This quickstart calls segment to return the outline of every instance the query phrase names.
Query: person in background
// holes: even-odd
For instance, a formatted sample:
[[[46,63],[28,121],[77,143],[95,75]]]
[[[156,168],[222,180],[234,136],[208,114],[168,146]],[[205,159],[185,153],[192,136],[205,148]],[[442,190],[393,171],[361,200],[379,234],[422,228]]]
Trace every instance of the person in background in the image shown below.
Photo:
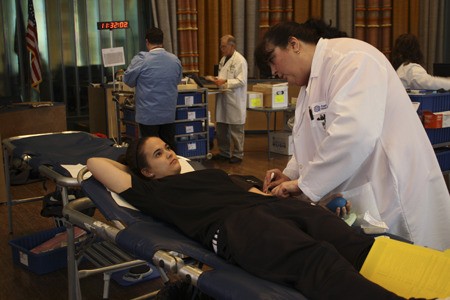
[[[218,145],[220,153],[212,157],[216,160],[229,160],[230,163],[241,163],[244,153],[244,127],[246,120],[247,82],[248,72],[247,60],[236,50],[236,41],[234,37],[230,35],[225,35],[220,40],[220,49],[223,56],[219,63],[219,72],[217,77],[213,78],[213,82],[225,91],[216,95],[216,128]]]
[[[442,250],[450,247],[450,236],[447,231],[450,226],[450,196],[432,146],[407,93],[391,64],[384,54],[369,44],[356,39],[346,38],[323,39],[328,30],[334,30],[323,23],[317,23],[317,28],[293,22],[276,24],[269,29],[262,40],[263,46],[257,48],[264,53],[256,57],[265,57],[263,63],[269,63],[273,74],[301,87],[295,111],[295,121],[292,134],[295,152],[282,173],[279,169],[268,170],[265,177],[263,191],[269,191],[281,198],[296,195],[304,195],[315,203],[329,194],[340,193],[352,203],[352,211],[358,215],[363,215],[367,212],[376,219],[387,223],[389,232],[421,245]]]
[[[168,143],[171,147],[175,147],[175,127],[174,123],[176,114],[176,106],[178,94],[177,86],[180,82],[182,78],[182,68],[180,60],[173,54],[166,51],[163,47],[163,32],[158,28],[155,27],[148,30],[145,37],[147,50],[138,53],[132,60],[124,74],[123,81],[128,85],[135,88],[135,102],[136,110],[135,121],[139,124],[140,136],[158,136]]]
[[[418,89],[437,90],[441,89],[450,90],[450,78],[446,77],[440,77],[429,75],[423,66],[422,67],[424,57],[420,47],[419,40],[415,35],[407,33],[399,36],[396,40],[392,51],[391,58],[392,64],[398,75],[403,85],[407,89]]]

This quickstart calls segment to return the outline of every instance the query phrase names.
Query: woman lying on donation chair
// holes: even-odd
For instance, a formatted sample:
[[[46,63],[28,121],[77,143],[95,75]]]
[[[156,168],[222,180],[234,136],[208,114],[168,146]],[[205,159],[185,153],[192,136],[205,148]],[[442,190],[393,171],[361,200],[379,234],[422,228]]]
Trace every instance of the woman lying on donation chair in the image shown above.
[[[174,225],[186,235],[214,251],[220,256],[259,277],[293,287],[310,299],[401,299],[397,295],[363,277],[359,272],[374,242],[373,238],[356,232],[341,219],[323,207],[293,198],[280,200],[248,186],[244,188],[242,184],[238,184],[222,170],[208,169],[179,174],[181,168],[176,155],[163,140],[156,137],[144,137],[128,147],[127,156],[128,166],[105,158],[90,158],[86,164],[93,176],[111,190],[120,194],[123,198],[142,212]]]

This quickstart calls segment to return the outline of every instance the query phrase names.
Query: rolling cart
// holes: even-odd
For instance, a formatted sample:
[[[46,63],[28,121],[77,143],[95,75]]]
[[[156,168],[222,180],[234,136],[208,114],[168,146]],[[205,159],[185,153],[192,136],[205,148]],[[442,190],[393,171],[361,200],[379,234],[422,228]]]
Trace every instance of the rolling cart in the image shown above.
[[[177,100],[175,127],[175,143],[176,147],[175,152],[179,155],[191,159],[209,159],[213,156],[210,152],[210,134],[208,108],[208,90],[203,88],[202,89],[184,90],[179,92]],[[117,116],[117,120],[123,125],[117,124],[120,129],[119,138],[119,145],[123,140],[127,141],[139,137],[139,127],[135,120],[135,110],[134,99],[132,94],[117,92],[113,94],[116,102]],[[118,99],[125,99],[121,101]]]
[[[194,159],[209,159],[213,156],[210,152],[209,133],[208,100],[208,91],[205,87],[201,89],[179,91],[177,103],[175,127],[176,153],[187,158]]]

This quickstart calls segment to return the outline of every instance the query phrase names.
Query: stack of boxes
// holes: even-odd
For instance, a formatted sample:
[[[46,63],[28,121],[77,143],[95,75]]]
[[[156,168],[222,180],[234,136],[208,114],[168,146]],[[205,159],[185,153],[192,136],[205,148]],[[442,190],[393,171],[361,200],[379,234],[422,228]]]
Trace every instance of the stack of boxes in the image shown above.
[[[288,85],[287,81],[282,83],[258,83],[253,86],[252,91],[248,95],[249,102],[251,102],[251,95],[255,98],[257,97],[261,97],[262,93],[262,101],[258,101],[252,100],[261,106],[256,107],[277,108],[283,108],[288,106]],[[259,95],[256,97],[254,95]]]
[[[280,109],[288,107],[289,103],[288,90],[288,85],[287,81],[282,83],[258,83],[253,86],[252,91],[247,91],[248,104],[248,108],[271,108],[275,109],[280,108]],[[269,134],[269,151],[272,152],[287,155],[293,155],[293,146],[292,135],[290,131],[282,130],[284,131],[271,131]]]

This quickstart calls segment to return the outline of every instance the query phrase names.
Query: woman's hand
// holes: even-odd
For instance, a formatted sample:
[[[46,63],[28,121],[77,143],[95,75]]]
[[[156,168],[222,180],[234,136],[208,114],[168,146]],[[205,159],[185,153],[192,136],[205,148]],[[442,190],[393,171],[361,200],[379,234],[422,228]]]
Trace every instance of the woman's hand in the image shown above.
[[[265,193],[269,193],[271,189],[272,189],[280,184],[285,181],[289,181],[291,179],[285,175],[278,169],[272,169],[267,171],[264,179],[263,188],[263,192]]]
[[[285,198],[299,195],[302,193],[299,187],[298,186],[298,181],[296,180],[291,180],[289,181],[284,181],[280,184],[273,188],[271,192],[272,194],[273,195],[279,198]]]

